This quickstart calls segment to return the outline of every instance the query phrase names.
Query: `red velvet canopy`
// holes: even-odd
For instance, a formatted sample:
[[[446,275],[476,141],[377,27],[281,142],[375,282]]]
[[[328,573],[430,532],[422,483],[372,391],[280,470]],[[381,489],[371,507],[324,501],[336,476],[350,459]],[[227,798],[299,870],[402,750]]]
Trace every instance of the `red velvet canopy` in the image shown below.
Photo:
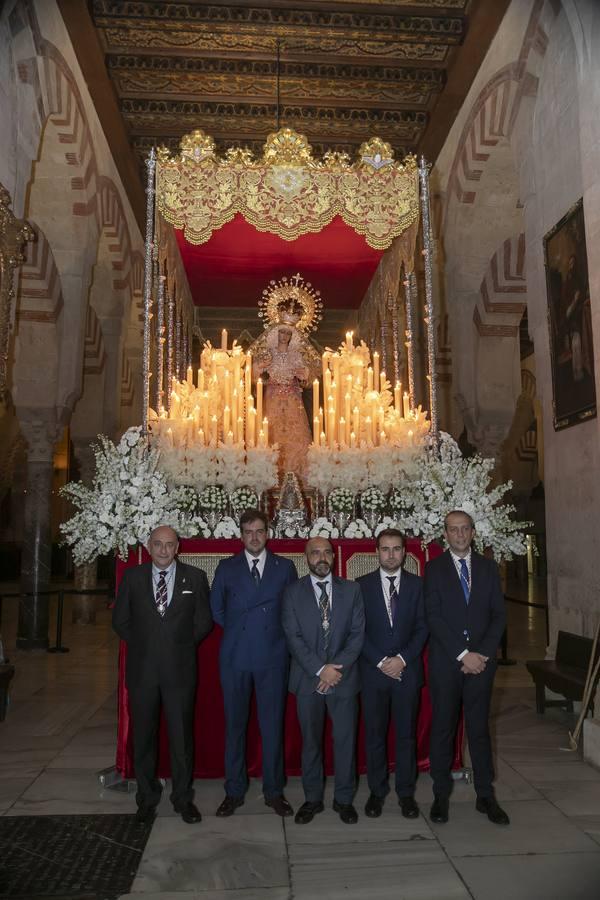
[[[254,307],[270,280],[299,273],[320,292],[326,308],[355,309],[359,307],[384,251],[371,248],[364,239],[337,216],[318,233],[302,235],[294,241],[287,241],[274,234],[258,231],[238,213],[233,220],[214,232],[209,241],[199,245],[189,244],[181,230],[175,232],[195,304],[199,306]]]

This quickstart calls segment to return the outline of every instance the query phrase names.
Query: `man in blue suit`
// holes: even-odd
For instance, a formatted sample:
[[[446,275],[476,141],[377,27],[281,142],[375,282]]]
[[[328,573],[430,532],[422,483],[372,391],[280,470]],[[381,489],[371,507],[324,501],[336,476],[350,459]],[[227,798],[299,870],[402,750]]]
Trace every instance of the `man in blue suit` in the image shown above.
[[[476,809],[497,825],[509,825],[509,817],[496,801],[493,789],[494,771],[488,721],[493,681],[497,666],[496,655],[506,624],[505,606],[497,566],[494,561],[478,554],[471,547],[475,532],[473,519],[461,509],[446,514],[444,526],[448,550],[426,565],[424,590],[427,622],[431,633],[429,649],[429,686],[432,703],[432,722],[430,742],[430,757],[434,796],[430,817],[434,823],[446,823],[449,816],[449,798],[452,788],[451,769],[454,739],[462,702],[477,797]]]
[[[306,801],[297,812],[295,820],[297,824],[308,824],[323,808],[323,732],[326,713],[331,717],[333,729],[335,780],[333,808],[345,824],[355,824],[358,818],[352,803],[356,779],[355,754],[359,682],[357,662],[364,640],[364,611],[360,587],[355,583],[333,576],[334,552],[331,543],[326,538],[319,537],[308,540],[305,550],[310,573],[287,588],[283,598],[282,621],[292,657],[289,688],[296,696],[297,710],[302,736],[302,778]]]
[[[376,542],[379,566],[375,571],[358,579],[365,605],[365,640],[360,660],[363,717],[365,725],[367,772],[370,795],[365,807],[366,815],[373,818],[381,816],[384,799],[388,791],[387,736],[391,712],[395,733],[395,786],[403,817],[416,818],[419,812],[414,796],[417,772],[416,755],[416,723],[423,672],[421,655],[428,633],[425,621],[422,582],[420,578],[402,570],[405,553],[405,538],[398,529],[386,529],[379,534]]]
[[[220,650],[220,676],[224,699],[226,730],[225,765],[225,798],[215,813],[218,817],[230,816],[243,804],[248,782],[246,763],[246,734],[252,691],[254,687],[262,742],[263,776],[263,791],[266,804],[281,816],[290,816],[294,812],[284,796],[283,725],[286,701],[289,657],[281,622],[281,603],[284,589],[298,578],[293,562],[267,551],[268,521],[264,513],[254,508],[243,513],[240,519],[241,538],[245,548],[233,557],[221,561],[216,570],[210,597],[213,618],[224,629]]]

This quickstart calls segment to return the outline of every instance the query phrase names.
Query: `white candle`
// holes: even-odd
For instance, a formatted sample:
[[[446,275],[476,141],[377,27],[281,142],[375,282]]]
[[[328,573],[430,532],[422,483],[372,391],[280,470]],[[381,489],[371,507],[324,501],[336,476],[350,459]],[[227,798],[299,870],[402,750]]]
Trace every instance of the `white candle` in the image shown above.
[[[264,417],[266,418],[263,418],[263,429],[265,441],[265,445],[268,446],[269,442],[269,425],[268,418]]]
[[[380,359],[379,354],[376,350],[373,354],[374,385],[378,385],[380,380]]]
[[[328,439],[330,448],[334,448],[335,444],[336,434],[336,427],[335,411],[333,407],[330,407],[328,411]]]
[[[172,449],[173,445],[173,432],[171,427],[168,427],[166,433],[166,438],[167,446],[171,447]]]
[[[265,445],[265,437],[264,432],[262,429],[259,431],[258,446],[260,447],[264,447]]]
[[[227,433],[226,437],[225,442],[230,447],[233,443],[233,433],[230,429]]]
[[[204,446],[205,442],[204,433],[203,429],[199,429],[198,432],[198,441],[201,446]]]
[[[253,448],[255,444],[256,426],[256,410],[252,406],[249,411],[248,423],[249,427],[249,446]]]
[[[192,387],[194,386],[193,377],[193,371],[191,366],[187,366],[187,381],[188,385]]]
[[[321,447],[325,447],[326,445],[326,437],[325,433],[321,430],[320,439],[320,443]]]
[[[252,363],[252,354],[249,352],[246,357],[246,362],[244,378],[245,382],[245,394],[248,398],[251,394],[251,385]]]
[[[229,430],[230,426],[230,416],[231,412],[230,407],[226,405],[223,412],[223,432],[225,436]]]
[[[360,441],[360,411],[358,406],[355,406],[353,412],[353,430],[357,437]]]
[[[401,404],[401,383],[396,381],[396,385],[394,389],[394,406],[397,413],[401,415],[402,411]]]
[[[202,368],[197,369],[197,386],[200,391],[204,391],[204,372]]]
[[[352,449],[356,448],[356,436],[354,431],[352,431],[350,435],[350,446]]]
[[[222,329],[221,338],[221,350],[227,351],[228,339],[228,333],[226,329]]]
[[[339,421],[339,442],[341,446],[346,446],[346,421],[344,417],[341,417]]]
[[[237,421],[236,442],[242,444],[243,444],[244,424],[243,418],[239,415]]]
[[[259,423],[262,422],[263,400],[263,383],[261,378],[258,378],[257,383],[257,393],[256,404],[257,420]]]
[[[367,391],[372,392],[373,390],[374,381],[373,374],[374,376],[373,370],[370,365],[367,370]]]
[[[317,415],[313,417],[313,443],[318,446],[319,438],[319,416]]]
[[[380,392],[383,392],[385,389],[386,378],[386,374],[383,370],[380,374],[379,383],[380,381]]]
[[[404,418],[408,418],[410,411],[410,403],[409,394],[406,392],[404,392],[403,397],[403,402]]]
[[[315,378],[313,382],[313,418],[318,417],[319,403],[319,381]]]
[[[351,395],[347,392],[344,399],[344,417],[346,425],[346,442],[349,438],[349,434],[351,415]]]
[[[217,433],[218,423],[217,416],[213,414],[211,421],[211,429],[210,427],[211,436],[210,434],[211,444],[213,441],[216,445],[217,439]]]

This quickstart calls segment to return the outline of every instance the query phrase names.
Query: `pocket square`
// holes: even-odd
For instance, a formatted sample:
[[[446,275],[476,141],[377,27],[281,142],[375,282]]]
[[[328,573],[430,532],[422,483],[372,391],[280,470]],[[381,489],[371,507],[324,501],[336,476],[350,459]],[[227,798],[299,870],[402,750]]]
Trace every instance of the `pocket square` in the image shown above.
[[[194,592],[191,590],[184,590],[183,589],[182,594],[191,594]]]

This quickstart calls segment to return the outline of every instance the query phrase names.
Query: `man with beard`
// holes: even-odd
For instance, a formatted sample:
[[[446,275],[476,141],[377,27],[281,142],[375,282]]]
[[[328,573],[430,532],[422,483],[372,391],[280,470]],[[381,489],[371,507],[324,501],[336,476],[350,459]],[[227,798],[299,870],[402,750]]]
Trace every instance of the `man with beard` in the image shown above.
[[[363,594],[366,621],[365,640],[360,660],[362,699],[368,779],[370,794],[365,807],[366,816],[373,818],[380,817],[388,790],[387,738],[391,712],[395,735],[395,788],[404,818],[417,818],[419,811],[414,796],[417,773],[416,750],[416,721],[423,676],[422,650],[428,634],[424,612],[422,579],[402,569],[405,553],[405,538],[399,530],[390,528],[382,531],[376,541],[379,566],[374,572],[357,579]]]
[[[306,824],[324,809],[323,734],[326,713],[331,717],[333,732],[335,783],[333,807],[345,824],[355,824],[359,818],[352,804],[356,782],[355,753],[358,706],[359,676],[357,662],[364,641],[364,608],[359,584],[333,576],[334,550],[328,539],[317,537],[308,541],[305,550],[310,573],[287,588],[283,598],[282,622],[292,657],[289,688],[296,696],[297,710],[302,736],[302,777],[305,801],[296,814],[295,823]]]
[[[294,812],[284,796],[283,727],[286,700],[289,656],[281,623],[281,605],[284,589],[298,577],[293,561],[267,551],[268,521],[262,510],[248,509],[240,517],[241,537],[244,549],[233,557],[222,560],[217,567],[210,595],[213,618],[223,629],[219,661],[226,723],[225,770],[225,797],[215,813],[220,817],[229,817],[243,804],[248,782],[246,763],[246,735],[252,692],[254,688],[262,745],[263,791],[265,802],[279,816],[291,816]]]

